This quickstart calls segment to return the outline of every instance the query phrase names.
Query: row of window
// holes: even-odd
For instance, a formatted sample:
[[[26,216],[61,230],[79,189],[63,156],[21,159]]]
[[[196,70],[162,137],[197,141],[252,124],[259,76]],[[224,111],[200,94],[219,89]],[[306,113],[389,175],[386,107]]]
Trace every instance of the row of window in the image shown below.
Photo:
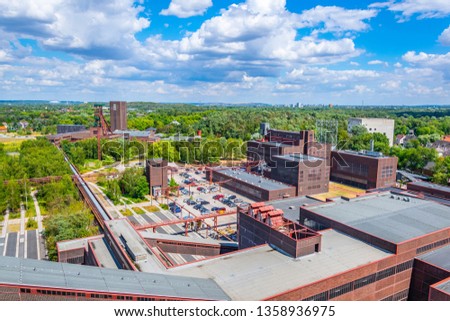
[[[309,190],[319,189],[321,186],[320,184],[318,185],[311,185],[306,188]]]
[[[394,172],[393,166],[383,166],[382,168],[381,177],[384,178],[388,178],[392,176]]]
[[[396,293],[395,294],[385,298],[380,301],[403,301],[407,299],[408,297],[409,290],[407,289],[400,292]]]
[[[378,272],[370,275],[345,284],[323,292],[305,299],[302,301],[326,301],[334,298],[357,289],[367,285],[386,278],[393,275],[412,268],[413,264],[413,260],[408,261],[398,265]]]
[[[35,291],[38,294],[45,295],[66,296],[81,297],[85,298],[87,296],[86,293],[81,293],[64,291],[48,290],[39,289]],[[89,298],[104,299],[109,300],[113,299],[113,295],[103,294],[98,294],[92,293]],[[132,301],[134,297],[130,296],[120,296],[120,295],[116,297],[117,300],[128,301]],[[156,301],[156,298],[142,297],[136,297],[136,301]],[[27,288],[20,288],[21,293],[31,294],[31,289]],[[159,301],[165,301],[164,299]]]
[[[428,251],[434,248],[442,246],[447,244],[450,242],[450,238],[449,238],[442,240],[419,248],[416,250],[416,254],[420,254]]]

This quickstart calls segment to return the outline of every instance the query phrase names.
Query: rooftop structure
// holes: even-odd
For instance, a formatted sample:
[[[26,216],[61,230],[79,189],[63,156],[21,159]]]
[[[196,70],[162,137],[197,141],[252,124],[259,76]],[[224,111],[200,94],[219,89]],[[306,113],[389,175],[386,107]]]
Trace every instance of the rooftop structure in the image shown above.
[[[428,182],[420,181],[416,181],[414,182],[408,183],[407,186],[408,190],[425,193],[425,194],[434,196],[439,197],[450,200],[450,187],[440,185]]]
[[[0,257],[0,285],[18,287],[15,300],[20,300],[18,289],[25,286],[37,288],[41,290],[49,289],[56,290],[54,295],[59,295],[61,300],[65,295],[78,296],[73,291],[81,291],[84,295],[82,299],[86,299],[86,292],[94,294],[102,293],[104,299],[113,299],[112,295],[118,299],[115,295],[127,295],[158,298],[204,300],[229,300],[229,298],[213,280],[152,273],[145,273],[122,270],[115,270],[79,265],[5,257]],[[0,291],[0,300],[5,299],[4,294],[10,298],[14,292],[10,289],[10,293]],[[94,299],[99,296],[89,296]],[[41,291],[41,295],[48,294]],[[106,294],[112,297],[104,296]]]
[[[290,184],[296,187],[296,195],[310,195],[324,193],[328,192],[329,180],[329,167],[326,159],[302,154],[291,154],[287,155],[274,156],[275,165],[271,171],[271,177],[278,181]]]
[[[229,295],[232,300],[263,300],[282,293],[309,285],[313,286],[315,282],[326,279],[355,268],[389,257],[391,254],[356,239],[334,230],[321,231],[323,246],[321,252],[295,259],[280,252],[268,245],[264,245],[226,255],[213,259],[171,269],[169,273],[173,274],[193,277],[212,278]]]
[[[155,136],[155,130],[138,131],[136,130],[116,130],[112,133],[115,135],[120,135],[128,139],[132,138],[135,139],[145,141],[158,141],[161,139],[157,136]]]
[[[369,241],[373,244],[380,246],[395,253],[399,245],[407,241],[450,228],[450,215],[448,207],[432,202],[387,192],[383,193],[370,194],[349,200],[345,199],[339,199],[334,202],[300,209],[300,222],[306,224],[305,219],[313,221],[327,227],[337,228],[358,237]]]
[[[267,205],[270,205],[277,209],[281,209],[284,213],[284,217],[292,221],[297,222],[299,218],[299,208],[303,206],[310,206],[319,204],[323,203],[315,199],[304,196],[299,197],[291,198],[281,200],[277,200],[266,202]]]
[[[349,185],[365,189],[376,189],[391,186],[396,182],[396,174],[398,159],[395,157],[388,157],[376,152],[331,151],[331,171],[330,176],[332,181]]]
[[[242,171],[219,167],[206,172],[207,179],[211,179],[215,182],[218,182],[229,189],[252,199],[256,201],[265,201],[295,196],[296,190],[294,186],[287,185],[277,181],[269,179],[265,177],[255,175]]]
[[[165,268],[161,262],[151,250],[139,233],[138,233],[125,218],[121,220],[114,220],[105,222],[106,226],[119,241],[130,256],[134,262],[138,263],[141,270],[145,272],[159,272],[164,271]]]
[[[220,171],[220,173],[226,175],[230,177],[236,178],[247,183],[256,187],[263,187],[267,190],[277,190],[282,189],[290,187],[289,186],[280,182],[260,176],[251,174],[240,170],[225,169]]]

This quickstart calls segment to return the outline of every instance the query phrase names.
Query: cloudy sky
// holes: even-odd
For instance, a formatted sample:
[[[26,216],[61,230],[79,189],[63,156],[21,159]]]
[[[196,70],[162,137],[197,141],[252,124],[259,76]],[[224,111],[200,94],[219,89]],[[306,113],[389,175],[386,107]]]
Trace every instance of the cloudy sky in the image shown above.
[[[264,0],[26,0],[17,1],[0,0],[0,99],[29,99],[103,101],[118,99],[132,101],[191,102],[243,102],[288,103],[379,104],[450,104],[450,0],[394,0],[383,2],[360,0],[356,1]]]

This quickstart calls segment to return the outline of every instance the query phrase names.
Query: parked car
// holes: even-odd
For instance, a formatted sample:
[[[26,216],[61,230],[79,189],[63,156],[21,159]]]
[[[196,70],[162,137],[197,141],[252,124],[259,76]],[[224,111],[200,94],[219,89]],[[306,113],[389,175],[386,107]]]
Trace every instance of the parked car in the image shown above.
[[[196,201],[196,202],[200,203],[201,202],[205,200],[201,198],[197,198]]]
[[[191,181],[187,179],[182,182],[185,184],[190,184],[191,182]]]
[[[181,213],[181,211],[182,211],[180,207],[176,205],[175,205],[171,207],[170,208],[171,212],[174,213]]]
[[[201,171],[197,171],[199,170],[195,171],[195,174],[199,175],[200,173],[201,175]]]
[[[210,210],[215,211],[226,211],[226,208],[224,207],[214,207]]]
[[[243,200],[238,198],[235,198],[233,202],[236,204],[244,202],[243,201]]]
[[[218,194],[212,197],[214,198],[212,199],[219,200],[224,198],[224,195],[222,194]]]
[[[189,191],[185,189],[181,190],[180,190],[183,195],[185,195],[189,194]]]
[[[186,203],[189,205],[196,205],[197,203],[193,200],[189,199],[189,201],[188,199]]]
[[[198,203],[193,207],[193,208],[197,210],[201,210],[200,209],[202,206],[202,204]]]
[[[211,203],[205,200],[201,201],[203,202],[199,202],[203,205],[207,205]]]
[[[236,195],[232,195],[228,196],[229,201],[230,200],[232,200],[236,199]]]
[[[210,192],[214,192],[218,191],[218,188],[214,186],[209,188]]]
[[[210,210],[205,207],[201,207],[200,210],[200,211],[202,215],[205,214],[210,213]]]

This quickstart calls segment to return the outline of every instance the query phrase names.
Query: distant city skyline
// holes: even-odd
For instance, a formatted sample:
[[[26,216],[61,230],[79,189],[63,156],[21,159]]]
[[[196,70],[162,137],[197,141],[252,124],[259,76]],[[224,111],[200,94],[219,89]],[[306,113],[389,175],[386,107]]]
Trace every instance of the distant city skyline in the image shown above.
[[[140,0],[25,0],[17,2],[0,0],[0,99],[7,100],[109,101],[114,100],[132,101],[234,103],[303,104],[395,105],[417,105],[450,104],[450,2],[446,0],[392,0],[384,2],[369,1],[291,0],[164,0],[160,1]]]

